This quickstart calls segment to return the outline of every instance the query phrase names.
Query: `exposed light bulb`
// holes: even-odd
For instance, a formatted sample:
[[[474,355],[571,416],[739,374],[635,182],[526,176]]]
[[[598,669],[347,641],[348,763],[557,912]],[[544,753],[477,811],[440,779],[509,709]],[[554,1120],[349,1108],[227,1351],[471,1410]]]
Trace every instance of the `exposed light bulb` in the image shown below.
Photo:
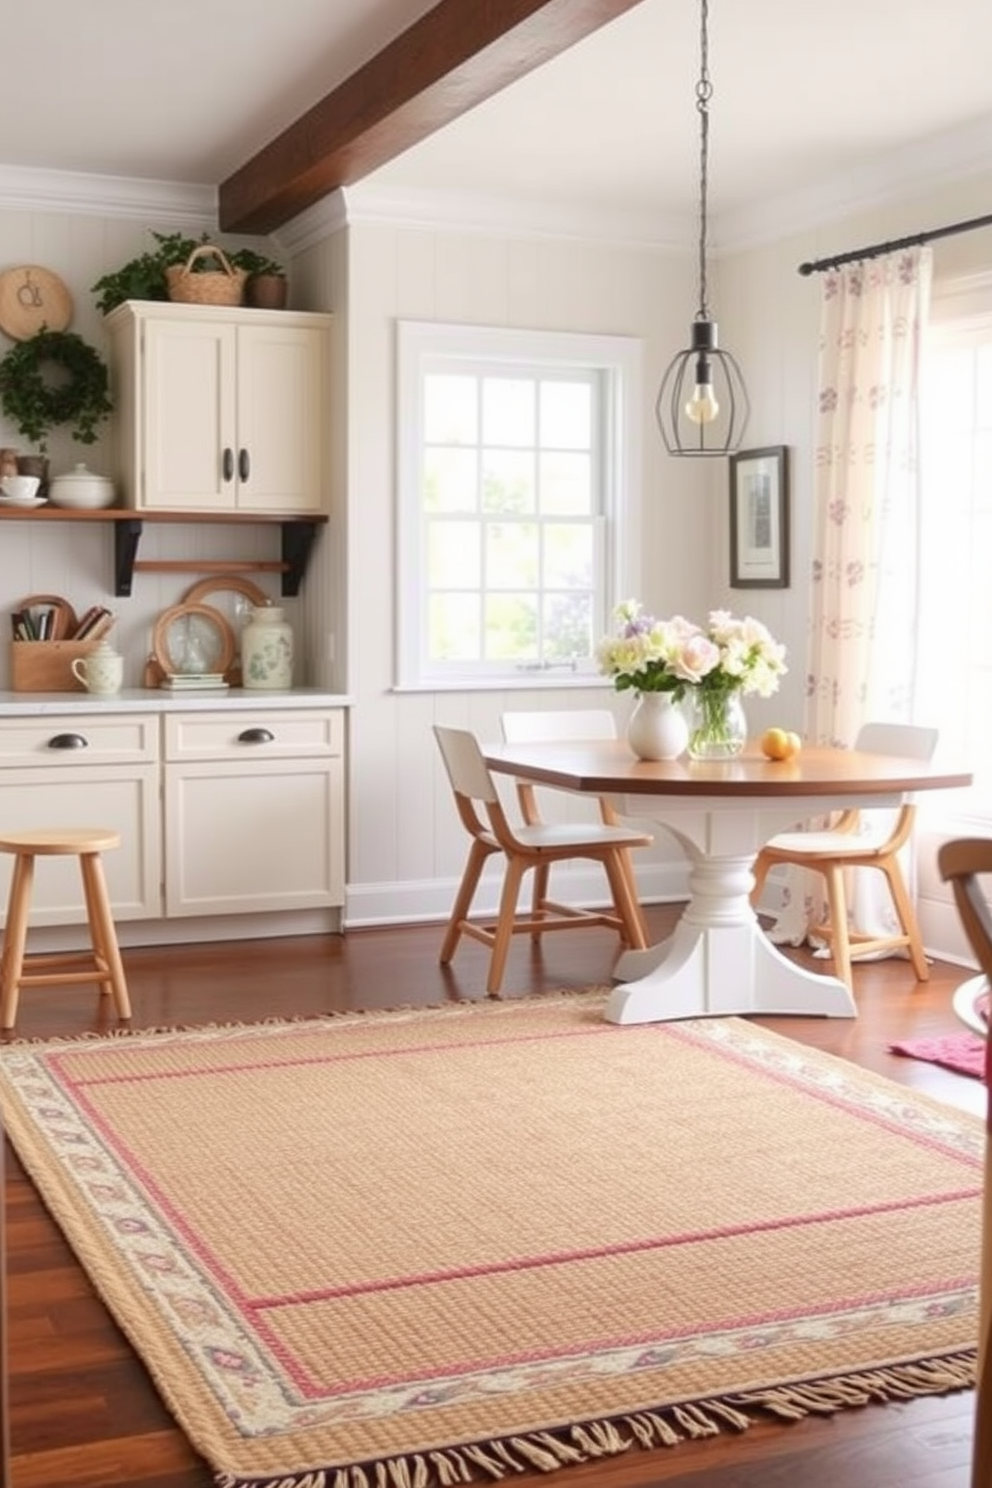
[[[708,381],[698,383],[694,386],[692,396],[684,406],[685,414],[690,421],[700,426],[712,423],[717,417],[720,411],[720,406],[713,393],[712,385]]]

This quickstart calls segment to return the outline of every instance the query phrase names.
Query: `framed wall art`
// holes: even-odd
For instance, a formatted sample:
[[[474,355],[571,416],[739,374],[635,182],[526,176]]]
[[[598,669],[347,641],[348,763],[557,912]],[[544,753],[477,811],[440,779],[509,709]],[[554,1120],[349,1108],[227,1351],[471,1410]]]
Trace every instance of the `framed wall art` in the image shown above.
[[[789,525],[788,451],[784,445],[740,452],[730,457],[730,586],[736,588],[788,588],[790,583],[789,568],[790,536]]]

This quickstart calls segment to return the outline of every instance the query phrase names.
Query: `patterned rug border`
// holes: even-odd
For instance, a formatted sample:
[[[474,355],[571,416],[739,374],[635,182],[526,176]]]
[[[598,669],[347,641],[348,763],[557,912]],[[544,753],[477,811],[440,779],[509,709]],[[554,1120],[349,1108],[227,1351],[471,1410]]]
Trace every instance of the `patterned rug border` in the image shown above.
[[[761,1419],[791,1422],[875,1403],[890,1403],[974,1388],[978,1348],[956,1349],[907,1356],[897,1364],[798,1376],[774,1388],[691,1397],[654,1409],[599,1415],[542,1430],[471,1441],[456,1441],[442,1448],[370,1459],[327,1468],[250,1476],[212,1467],[216,1488],[442,1488],[536,1471],[547,1472],[617,1456],[634,1449],[654,1449],[747,1429]],[[426,1020],[468,1015],[503,1016],[533,1007],[603,1002],[610,989],[599,987],[504,998],[331,1011],[322,1014],[254,1020],[111,1029],[52,1038],[15,1036],[0,1043],[0,1065],[6,1050],[45,1052],[118,1041],[155,1042],[177,1039],[209,1040],[243,1032],[323,1028],[344,1024]],[[716,1022],[746,1031],[757,1043],[809,1052],[812,1062],[854,1072],[859,1080],[882,1091],[905,1090],[896,1080],[741,1018],[694,1020],[704,1026]],[[921,1090],[907,1091],[914,1105],[944,1113],[966,1126],[971,1124],[967,1115]],[[58,1215],[11,1135],[12,1142],[60,1230]],[[117,1316],[101,1285],[83,1265],[104,1304]]]

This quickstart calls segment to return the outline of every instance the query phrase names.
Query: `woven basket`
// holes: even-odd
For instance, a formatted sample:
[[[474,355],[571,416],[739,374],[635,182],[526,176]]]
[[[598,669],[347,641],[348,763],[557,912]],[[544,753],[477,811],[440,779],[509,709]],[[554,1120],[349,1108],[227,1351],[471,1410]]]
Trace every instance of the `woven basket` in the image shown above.
[[[203,244],[192,251],[185,265],[174,265],[167,268],[166,275],[169,297],[174,302],[214,305],[236,306],[242,303],[247,272],[233,267],[221,248],[209,244]],[[194,271],[195,262],[202,257],[212,257],[223,265],[222,271]]]

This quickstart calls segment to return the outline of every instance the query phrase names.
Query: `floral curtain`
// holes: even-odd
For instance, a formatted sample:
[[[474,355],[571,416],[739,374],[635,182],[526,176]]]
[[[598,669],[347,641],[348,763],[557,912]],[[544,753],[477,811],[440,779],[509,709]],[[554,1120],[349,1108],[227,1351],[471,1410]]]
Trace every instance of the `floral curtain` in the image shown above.
[[[918,405],[921,339],[928,315],[932,260],[930,248],[919,247],[830,271],[823,277],[819,344],[818,419],[814,452],[816,513],[812,561],[812,597],[806,693],[806,734],[811,743],[849,748],[865,720],[908,721],[911,717],[918,487]],[[785,910],[771,931],[775,941],[800,944],[810,922],[824,917],[820,876],[791,869],[787,876]],[[877,873],[858,873],[853,918],[863,930],[895,931],[888,895],[875,893]]]

